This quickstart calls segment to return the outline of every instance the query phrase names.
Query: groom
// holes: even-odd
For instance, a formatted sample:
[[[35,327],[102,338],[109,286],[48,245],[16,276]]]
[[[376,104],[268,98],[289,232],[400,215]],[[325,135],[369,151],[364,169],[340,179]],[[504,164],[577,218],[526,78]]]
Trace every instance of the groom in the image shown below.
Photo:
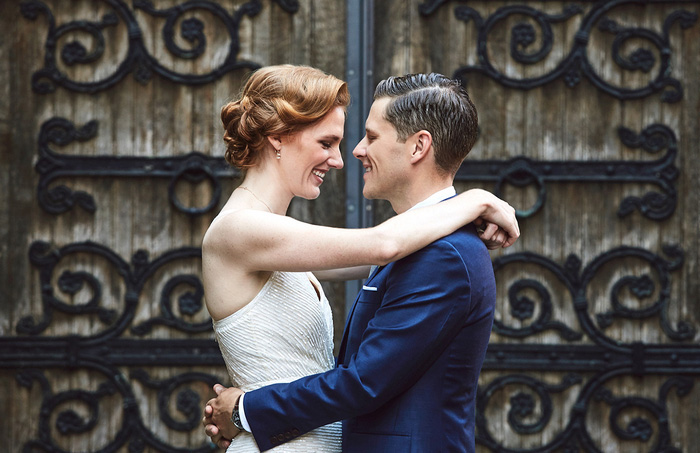
[[[242,394],[239,389],[217,389],[218,397],[209,401],[214,414],[205,418],[208,433],[215,441],[238,434],[231,421],[251,432],[263,452],[325,424],[343,419],[343,452],[385,452],[474,451],[475,404],[478,379],[492,327],[496,290],[490,255],[471,224],[413,254],[375,270],[365,283],[349,315],[335,369],[285,384],[275,384]],[[477,112],[466,91],[457,82],[438,74],[418,74],[388,78],[378,85],[366,124],[366,135],[353,152],[365,167],[363,195],[369,199],[387,199],[397,213],[437,202],[454,195],[453,178],[477,138]],[[506,242],[515,242],[517,233]]]

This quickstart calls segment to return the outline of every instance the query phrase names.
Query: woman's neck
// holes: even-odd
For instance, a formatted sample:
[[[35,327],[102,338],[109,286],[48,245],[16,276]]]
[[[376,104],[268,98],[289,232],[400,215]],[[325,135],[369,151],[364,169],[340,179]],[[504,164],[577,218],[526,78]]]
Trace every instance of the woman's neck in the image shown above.
[[[253,197],[259,203],[264,206],[273,213],[285,216],[293,197],[284,187],[279,184],[280,179],[272,175],[270,171],[266,171],[258,168],[252,168],[247,171],[245,176],[239,187]]]

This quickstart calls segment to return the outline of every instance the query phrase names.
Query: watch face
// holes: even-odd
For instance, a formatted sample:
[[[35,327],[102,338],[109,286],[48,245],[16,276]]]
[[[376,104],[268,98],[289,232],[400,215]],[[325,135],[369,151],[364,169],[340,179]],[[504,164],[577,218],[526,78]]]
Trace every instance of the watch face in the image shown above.
[[[242,425],[238,408],[238,406],[235,406],[232,413],[231,421],[237,429],[242,430],[243,430],[243,426]]]

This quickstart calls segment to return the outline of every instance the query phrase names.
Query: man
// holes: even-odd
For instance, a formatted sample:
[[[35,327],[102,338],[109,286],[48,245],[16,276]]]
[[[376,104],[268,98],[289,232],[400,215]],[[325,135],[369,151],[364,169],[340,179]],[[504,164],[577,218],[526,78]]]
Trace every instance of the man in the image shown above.
[[[241,390],[217,388],[218,397],[209,401],[205,419],[207,433],[215,440],[237,434],[229,418],[252,433],[262,452],[316,428],[343,419],[343,452],[385,452],[474,451],[475,400],[478,379],[492,327],[496,292],[490,256],[472,226],[468,226],[409,256],[372,271],[349,314],[335,369],[286,384],[275,384],[242,394]],[[438,74],[419,74],[385,79],[376,88],[375,99],[366,122],[366,135],[353,152],[365,167],[363,196],[388,200],[397,214],[419,206],[436,203],[455,194],[452,184],[456,172],[477,138],[477,112],[466,91],[456,82]],[[517,235],[508,239],[507,244],[516,240]]]

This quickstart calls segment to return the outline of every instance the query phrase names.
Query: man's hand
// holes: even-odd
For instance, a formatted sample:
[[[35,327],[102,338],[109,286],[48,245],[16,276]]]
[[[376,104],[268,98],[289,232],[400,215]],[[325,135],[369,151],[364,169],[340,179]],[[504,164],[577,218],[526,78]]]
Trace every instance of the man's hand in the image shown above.
[[[211,416],[213,412],[213,408],[207,404],[204,411],[204,417],[202,423],[205,429],[205,434],[210,437],[211,442],[218,446],[221,449],[226,450],[230,444],[230,439],[224,439],[220,433],[218,427],[212,423]]]
[[[219,448],[226,449],[230,444],[230,440],[234,438],[240,431],[235,427],[231,421],[231,417],[234,406],[240,397],[244,392],[236,388],[227,388],[219,384],[215,384],[213,388],[217,396],[207,402],[204,411],[204,417],[202,421],[206,435],[210,437],[212,442],[216,444]]]

